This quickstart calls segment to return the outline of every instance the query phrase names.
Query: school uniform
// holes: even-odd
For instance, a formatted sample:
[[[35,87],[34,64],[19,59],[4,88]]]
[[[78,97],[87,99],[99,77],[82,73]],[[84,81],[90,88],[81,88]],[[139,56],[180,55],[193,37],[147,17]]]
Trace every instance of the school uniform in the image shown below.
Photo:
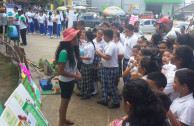
[[[75,81],[75,78],[63,76],[64,75],[59,75],[59,83],[61,91],[61,97],[64,99],[70,99],[72,95]],[[61,62],[65,63],[65,66],[64,71],[68,73],[76,75],[77,67],[77,60],[75,59],[75,61],[76,65],[72,68],[71,66],[70,68],[69,62],[67,58],[68,57],[67,52],[66,50],[62,50],[59,55],[59,59],[58,63],[62,63]],[[72,54],[74,54],[74,58],[75,57],[75,53]]]
[[[60,31],[61,23],[61,19],[60,15],[57,15],[56,17],[57,19],[57,23],[56,21],[57,25],[57,37],[60,37]]]
[[[170,109],[174,115],[177,120],[189,126],[194,126],[194,102],[193,93],[192,93],[188,95],[180,98],[181,97],[176,98],[173,102],[170,107]]]
[[[68,28],[68,24],[69,16],[69,12],[66,12],[65,15],[66,19],[65,17],[65,22],[66,30]]]
[[[93,65],[94,55],[95,53],[94,46],[91,42],[87,42],[87,43],[84,48],[84,57],[88,57],[92,59],[88,60],[82,60],[81,72],[80,70],[82,77],[82,79],[80,83],[81,90],[80,94],[84,95],[85,96],[90,96],[90,92],[92,81],[92,73]]]
[[[18,42],[20,39],[19,40],[20,36],[19,34],[20,32],[19,26],[20,24],[18,12],[15,12],[13,15],[13,19],[18,19],[18,21],[13,21],[13,24],[16,26],[18,34]]]
[[[104,49],[104,54],[111,56],[110,60],[106,60],[102,58],[102,66],[103,64],[102,73],[102,81],[101,79],[102,87],[102,101],[104,102],[108,102],[108,93],[110,92],[113,97],[113,103],[115,104],[119,104],[119,99],[117,91],[117,86],[116,88],[115,82],[118,77],[118,63],[117,48],[116,43],[115,45],[114,41],[109,41],[111,42],[108,42]]]
[[[47,21],[48,29],[50,36],[51,37],[52,37],[53,25],[53,20],[54,20],[53,16],[51,16],[47,15]],[[50,21],[49,19],[50,16]]]
[[[120,41],[123,46],[125,41],[125,36],[121,33],[120,34]]]
[[[34,20],[34,26],[35,32],[38,32],[39,30],[38,20],[39,14],[37,13],[36,12],[33,20]]]
[[[44,16],[39,16],[38,20],[40,25],[40,33],[42,36],[45,32],[45,29],[44,24],[45,20]]]
[[[27,17],[28,15],[28,23],[29,29],[29,33],[33,33],[34,31],[34,26],[33,22],[32,17],[33,16],[31,12],[28,12]]]
[[[124,55],[123,66],[123,70],[124,72],[127,67],[128,63],[128,62],[130,58],[133,48],[137,43],[138,39],[136,35],[134,33],[131,37],[127,37],[125,40],[124,45]],[[123,78],[124,84],[126,84],[128,79],[127,80],[128,76],[127,78]]]
[[[172,71],[176,70],[176,66],[170,63],[170,62],[167,64],[163,65],[161,73],[162,72],[166,77],[168,73]]]
[[[23,15],[21,15],[19,19],[20,24],[19,29],[20,27],[20,32],[22,40],[22,43],[25,45],[27,45],[26,38],[26,33],[27,27],[25,23],[24,25],[24,21],[26,21],[25,16]]]
[[[47,15],[45,14],[43,14],[44,19],[45,17],[44,24],[44,28],[45,30],[44,31],[46,36],[47,32]]]
[[[105,47],[107,43],[106,42],[105,43],[103,39],[99,42],[95,41],[97,40],[95,38],[93,41],[96,49],[100,51],[101,52],[103,52]],[[99,71],[93,69],[93,80],[96,80],[97,79],[101,81],[100,77],[101,78],[102,67],[100,64],[101,67]],[[95,53],[93,65],[95,66],[93,67],[97,67],[99,64],[101,60],[101,58],[99,54]]]
[[[122,41],[119,41],[115,43],[117,47],[117,53],[124,54],[124,47],[121,42]],[[119,77],[123,76],[122,75],[122,59],[124,58],[118,58],[119,70]]]
[[[60,13],[61,21],[62,30],[66,29],[65,28],[64,25],[65,27],[64,17],[63,13]]]

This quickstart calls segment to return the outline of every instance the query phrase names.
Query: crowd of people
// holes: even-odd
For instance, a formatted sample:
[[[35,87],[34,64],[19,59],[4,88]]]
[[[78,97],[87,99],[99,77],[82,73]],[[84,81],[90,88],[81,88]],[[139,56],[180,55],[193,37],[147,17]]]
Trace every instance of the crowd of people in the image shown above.
[[[18,10],[18,6],[14,6],[14,11],[15,13],[13,15],[13,24],[16,26],[17,30],[18,33],[21,34],[22,41],[21,45],[27,45],[26,34],[40,34],[41,36],[45,35],[49,35],[49,39],[53,39],[53,35],[56,35],[55,39],[56,38],[60,38],[60,32],[68,27],[69,14],[69,10],[65,11],[57,11],[59,10],[54,11],[54,14],[52,11],[48,12],[44,10],[33,10],[29,8],[29,9],[22,10]],[[82,18],[80,13],[76,13],[76,11],[73,16],[73,24],[74,26],[77,22],[79,20]],[[20,37],[20,35],[19,34],[18,41]]]
[[[120,107],[120,99],[124,99],[124,106],[127,116],[120,120],[116,120],[109,124],[112,126],[180,126],[194,126],[194,78],[194,57],[193,53],[194,45],[194,38],[188,33],[180,33],[171,30],[170,21],[168,18],[163,17],[156,23],[156,32],[152,35],[151,40],[147,40],[139,27],[140,22],[138,20],[133,24],[127,24],[123,27],[118,25],[118,21],[111,24],[107,22],[102,23],[102,28],[85,30],[84,21],[77,21],[77,28],[68,28],[63,33],[63,39],[61,40],[56,52],[56,60],[59,65],[58,69],[59,77],[59,82],[61,90],[61,104],[59,112],[60,121],[59,122],[59,126],[63,126],[67,124],[73,124],[73,122],[66,119],[66,114],[69,102],[73,93],[74,83],[77,83],[77,86],[80,91],[77,95],[82,100],[86,100],[94,96],[98,95],[99,83],[101,87],[102,97],[97,103],[98,104],[113,109]],[[122,95],[118,93],[118,87],[121,77],[123,78],[124,87],[123,88]],[[111,97],[113,98],[112,103],[109,103]]]

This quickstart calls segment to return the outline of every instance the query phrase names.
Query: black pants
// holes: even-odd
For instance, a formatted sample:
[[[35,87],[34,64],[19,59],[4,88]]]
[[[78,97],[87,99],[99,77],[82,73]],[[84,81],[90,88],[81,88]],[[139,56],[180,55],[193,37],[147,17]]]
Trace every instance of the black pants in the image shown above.
[[[66,21],[66,30],[68,27],[68,21]]]
[[[53,22],[53,35],[56,35],[57,33],[57,23],[55,22]]]
[[[26,45],[27,45],[26,38],[26,27],[25,29],[21,29],[20,32],[23,44]]]

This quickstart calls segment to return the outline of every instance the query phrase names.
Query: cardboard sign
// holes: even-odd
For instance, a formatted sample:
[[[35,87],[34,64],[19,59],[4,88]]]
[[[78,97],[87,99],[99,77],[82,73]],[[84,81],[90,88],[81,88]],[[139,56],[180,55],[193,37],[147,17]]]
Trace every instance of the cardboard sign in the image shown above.
[[[8,99],[4,105],[7,106],[13,98],[15,98],[17,102],[18,102],[21,107],[23,106],[26,101],[30,101],[30,102],[34,103],[34,101],[28,93],[24,86],[22,85],[24,84],[19,84],[19,85],[14,91]]]

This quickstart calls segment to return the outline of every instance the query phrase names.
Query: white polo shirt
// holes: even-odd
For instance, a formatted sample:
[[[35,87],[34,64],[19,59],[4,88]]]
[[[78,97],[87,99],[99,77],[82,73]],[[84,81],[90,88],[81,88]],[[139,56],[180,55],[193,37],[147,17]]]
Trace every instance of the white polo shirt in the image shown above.
[[[104,49],[107,44],[103,39],[99,42],[95,41],[97,40],[95,38],[93,41],[96,49],[103,53]]]
[[[19,25],[20,23],[19,19],[18,12],[14,12],[13,17],[13,19],[17,19],[18,17],[18,21],[13,21],[14,26],[15,25]]]
[[[49,21],[49,15],[47,15],[47,25],[49,26],[53,26],[53,22],[54,18],[51,14],[50,19]]]
[[[44,16],[39,16],[38,20],[39,22],[39,23],[43,24],[45,20]]]
[[[137,44],[138,38],[134,33],[132,36],[125,39],[124,46],[124,58],[126,59],[130,59],[131,54],[134,46]]]
[[[24,22],[25,20],[26,22],[25,16],[23,15],[21,15],[19,19],[20,23],[19,27],[21,31],[21,29],[26,29],[27,27]]]
[[[185,124],[189,126],[194,126],[194,102],[193,93],[192,93],[188,95],[180,98],[179,97],[174,100],[170,107],[170,109],[174,115],[176,119]]]
[[[87,57],[92,58],[89,60],[82,60],[82,62],[86,64],[90,64],[93,63],[95,51],[94,49],[94,45],[90,42],[87,42],[84,47],[84,56]]]
[[[102,59],[102,63],[103,67],[118,67],[118,60],[117,51],[117,47],[115,43],[113,42],[115,41],[112,41],[108,42],[104,49],[104,52],[103,53],[109,56],[111,56],[110,60],[105,60],[103,57]]]
[[[125,40],[125,36],[121,33],[120,34],[120,40],[122,45],[124,45]]]
[[[61,19],[60,15],[58,15],[56,16],[57,20],[57,24],[61,24]]]
[[[28,17],[28,23],[29,23],[33,22],[32,17],[31,19],[32,13],[30,12],[29,11],[27,15]]]
[[[117,41],[119,42],[115,42],[115,43],[117,47],[117,53],[124,54],[124,47],[121,43],[121,41]]]

